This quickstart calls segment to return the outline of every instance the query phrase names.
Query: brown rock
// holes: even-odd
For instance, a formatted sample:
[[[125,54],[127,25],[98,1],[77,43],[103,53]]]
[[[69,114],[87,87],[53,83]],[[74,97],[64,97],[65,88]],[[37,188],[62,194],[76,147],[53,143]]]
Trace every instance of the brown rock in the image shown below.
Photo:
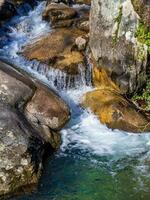
[[[75,44],[75,40],[78,36],[82,36],[86,33],[75,28],[71,28],[69,29],[58,29],[53,32],[46,37],[45,37],[38,41],[33,44],[29,45],[25,48],[23,53],[25,57],[29,59],[30,60],[37,59],[37,60],[50,66],[61,70],[64,71],[69,74],[77,74],[79,70],[77,65],[81,64],[84,65],[84,56],[79,52],[75,50],[73,50],[73,45]]]
[[[91,92],[89,92],[84,96],[83,101],[83,106],[87,108],[88,106],[92,111],[92,112],[96,114],[101,122],[101,123],[106,124],[109,128],[114,129],[118,129],[130,132],[140,132],[138,133],[145,132],[149,132],[150,130],[150,122],[146,115],[136,108],[134,104],[133,104],[122,96],[122,95],[118,93],[113,90],[109,90],[108,88],[104,88],[102,89],[98,89]]]
[[[49,3],[45,10],[43,14],[43,19],[50,22],[53,25],[51,26],[56,25],[57,25],[57,21],[58,23],[59,24],[63,24],[62,20],[67,20],[71,19],[75,17],[77,13],[76,10],[64,4],[57,4],[51,3],[50,5]],[[70,24],[70,21],[66,21],[66,23],[69,22]]]
[[[43,19],[49,22],[53,28],[58,28],[71,27],[76,27],[86,32],[89,32],[89,13],[90,7],[88,6],[84,6],[70,7],[64,4],[57,3],[51,3],[49,4],[48,4],[44,12],[43,13]]]
[[[92,56],[91,61],[93,67],[92,74],[93,85],[98,88],[106,88],[115,90],[119,92],[120,92],[120,88],[114,83],[108,75],[109,73],[104,70],[104,69],[99,67],[96,62],[95,59],[94,60]]]
[[[67,120],[68,122],[69,110],[65,103],[53,93],[49,91],[45,91],[40,89],[38,89],[31,100],[27,105],[25,109],[27,116],[32,122],[35,118],[37,122],[40,121],[40,125],[45,126],[46,126],[50,129],[56,130],[60,130],[66,123]],[[33,120],[32,119],[33,116]]]
[[[91,0],[75,0],[75,3],[78,4],[83,4],[90,5],[91,4]]]

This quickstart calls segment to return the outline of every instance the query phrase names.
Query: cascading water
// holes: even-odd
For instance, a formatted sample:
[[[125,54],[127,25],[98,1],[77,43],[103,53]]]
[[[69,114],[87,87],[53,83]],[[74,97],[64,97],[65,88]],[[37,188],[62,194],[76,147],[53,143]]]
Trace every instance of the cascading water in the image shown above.
[[[150,177],[149,173],[150,149],[150,134],[138,134],[126,133],[116,130],[113,131],[100,124],[97,118],[88,110],[83,110],[79,105],[83,94],[87,91],[92,90],[90,83],[91,70],[89,65],[87,70],[82,70],[82,66],[78,76],[68,78],[65,73],[47,66],[36,61],[29,61],[20,55],[21,48],[28,43],[38,39],[41,36],[52,31],[46,22],[42,21],[42,12],[46,2],[42,2],[33,11],[29,11],[28,15],[23,15],[19,11],[19,15],[15,17],[1,29],[1,35],[3,35],[3,41],[1,42],[0,57],[5,58],[16,65],[33,74],[40,79],[56,89],[69,105],[72,113],[72,118],[68,125],[61,131],[62,135],[62,144],[60,149],[57,154],[46,163],[46,169],[41,179],[39,186],[38,191],[30,195],[14,199],[27,200],[68,200],[128,200],[146,200],[150,199]],[[72,79],[75,84],[72,88]],[[5,30],[5,35],[2,34]]]

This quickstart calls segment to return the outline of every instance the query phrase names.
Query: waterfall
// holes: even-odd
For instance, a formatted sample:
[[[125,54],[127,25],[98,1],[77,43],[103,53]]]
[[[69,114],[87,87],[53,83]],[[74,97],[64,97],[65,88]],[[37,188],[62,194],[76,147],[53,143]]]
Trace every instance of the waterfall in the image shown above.
[[[20,15],[16,17],[13,18],[6,27],[7,27],[6,38],[6,43],[5,41],[0,51],[0,57],[3,58],[7,59],[9,57],[12,63],[22,67],[24,69],[36,74],[36,72],[41,75],[48,80],[49,84],[59,90],[63,90],[71,88],[78,88],[88,86],[92,85],[91,84],[91,66],[87,59],[87,63],[86,68],[82,64],[78,64],[78,69],[79,73],[76,75],[71,75],[64,72],[56,68],[54,68],[43,63],[41,63],[35,60],[34,61],[30,61],[26,60],[23,56],[20,55],[23,45],[24,46],[28,43],[38,40],[42,35],[48,34],[51,30],[49,23],[46,22],[42,20],[42,13],[45,6],[45,2],[42,2],[37,6],[35,10],[31,10],[27,16],[20,16],[21,14],[21,8],[19,11]]]

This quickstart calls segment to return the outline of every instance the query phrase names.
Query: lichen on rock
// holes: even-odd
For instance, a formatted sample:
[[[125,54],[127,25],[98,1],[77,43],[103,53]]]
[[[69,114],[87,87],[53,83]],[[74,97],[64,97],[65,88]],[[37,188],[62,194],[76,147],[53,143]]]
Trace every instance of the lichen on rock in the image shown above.
[[[141,88],[146,81],[146,79],[141,79],[141,73],[145,78],[147,63],[148,45],[147,38],[144,43],[136,36],[138,28],[139,27],[141,18],[135,10],[131,0],[119,1],[121,0],[108,0],[104,1],[100,0],[93,0],[92,3],[90,19],[90,44],[92,52],[94,57],[98,63],[100,68],[102,68],[107,72],[110,77],[121,89],[122,93],[126,93],[131,94]]]
[[[50,155],[55,150],[60,146],[61,142],[60,134],[55,130],[62,128],[70,118],[70,114],[69,109],[63,100],[58,95],[41,83],[34,79],[34,83],[32,80],[27,74],[17,70],[16,66],[12,66],[0,61],[0,137],[0,199],[4,199],[8,196],[28,191],[34,189],[37,184],[42,169],[43,159],[46,154]],[[30,112],[27,116],[27,109],[30,108]],[[41,102],[42,99],[46,101]]]

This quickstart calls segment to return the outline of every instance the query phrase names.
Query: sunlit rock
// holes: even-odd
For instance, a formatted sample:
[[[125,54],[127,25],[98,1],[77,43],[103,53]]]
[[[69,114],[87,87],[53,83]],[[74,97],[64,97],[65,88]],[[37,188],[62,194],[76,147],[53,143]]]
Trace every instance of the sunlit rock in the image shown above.
[[[107,88],[100,88],[93,91],[87,93],[83,98],[83,104],[82,102],[83,107],[91,109],[93,113],[97,115],[101,123],[106,124],[109,128],[114,129],[118,129],[130,132],[140,133],[143,132],[149,132],[150,130],[150,122],[149,118],[146,117],[146,115],[136,108],[134,104],[133,104],[127,99],[123,96],[115,91],[116,90],[111,90]]]
[[[43,19],[48,21],[50,22],[52,26],[57,27],[62,27],[71,26],[73,22],[72,20],[77,14],[76,10],[64,4],[58,4],[50,3],[52,4],[48,4],[44,12],[43,13]]]
[[[75,75],[79,73],[79,65],[81,65],[85,68],[85,59],[82,53],[77,51],[77,50],[72,49],[75,43],[75,39],[79,36],[85,35],[85,32],[79,30],[75,28],[71,29],[58,29],[54,31],[47,36],[42,38],[38,41],[33,44],[29,45],[25,48],[23,53],[25,57],[31,60],[36,59],[41,62],[47,64],[47,66],[58,69],[65,72],[69,74]]]

